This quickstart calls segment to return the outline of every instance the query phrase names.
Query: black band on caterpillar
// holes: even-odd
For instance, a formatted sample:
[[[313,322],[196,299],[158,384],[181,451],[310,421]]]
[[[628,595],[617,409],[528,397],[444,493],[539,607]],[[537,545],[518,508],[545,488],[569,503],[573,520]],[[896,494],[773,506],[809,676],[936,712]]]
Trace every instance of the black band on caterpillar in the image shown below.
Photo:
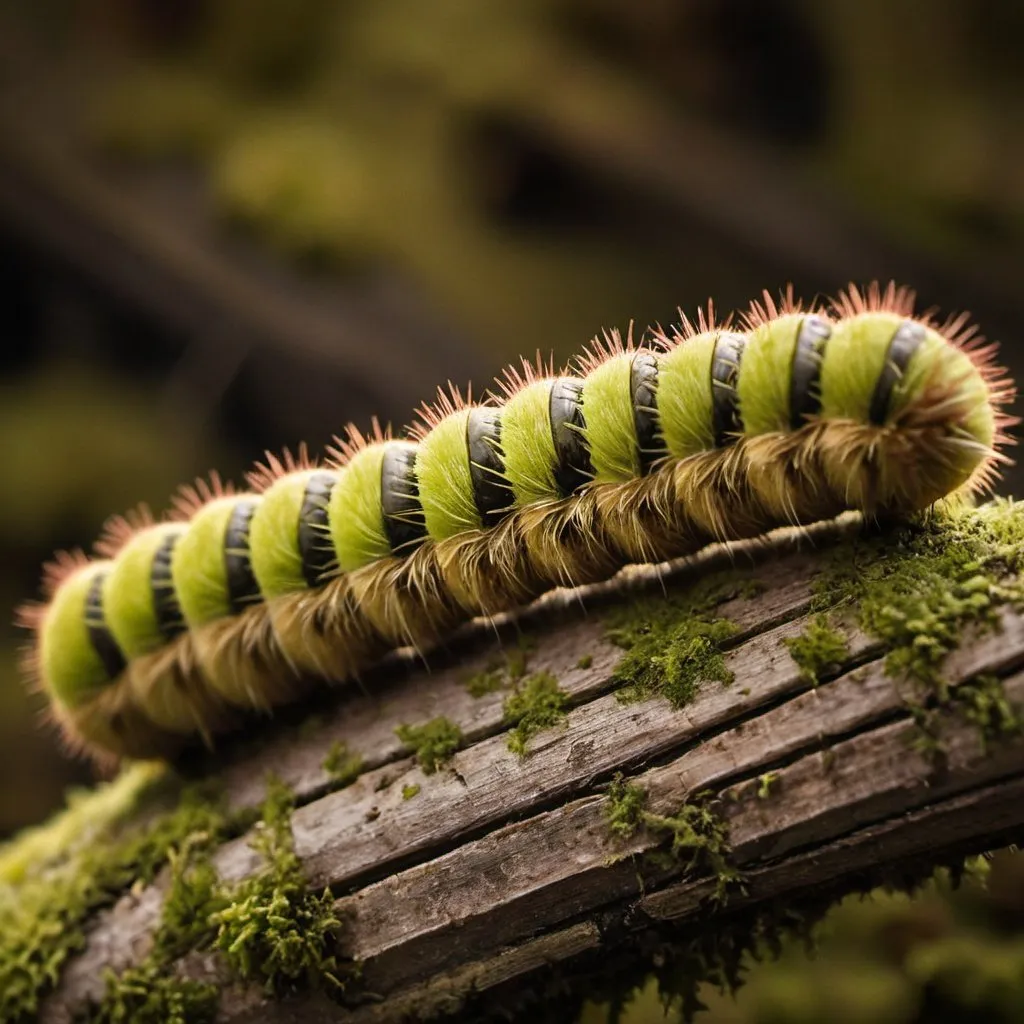
[[[889,345],[885,362],[872,396],[869,413],[870,422],[877,426],[884,425],[888,415],[893,389],[902,378],[911,359],[926,336],[924,326],[912,320],[904,320],[897,329]]]
[[[173,550],[179,538],[180,534],[171,534],[164,539],[154,554],[150,575],[150,584],[152,592],[155,618],[157,627],[163,637],[169,641],[186,631],[187,627],[175,592],[171,575],[171,560]]]
[[[84,615],[85,623],[90,642],[103,665],[109,679],[115,679],[126,669],[126,661],[122,652],[106,624],[103,608],[103,600],[102,587],[107,573],[97,572],[90,584],[85,601]]]
[[[328,504],[336,479],[334,475],[327,473],[317,473],[307,481],[299,514],[298,535],[298,545],[301,558],[303,577],[311,588],[322,584],[335,565],[335,559],[328,535]]]
[[[555,472],[555,480],[561,495],[567,497],[593,477],[593,470],[588,443],[582,429],[585,424],[581,401],[582,391],[582,381],[570,378],[558,378],[552,385],[550,394],[549,411],[552,434],[558,462]]]
[[[726,332],[721,332],[716,340],[711,370],[713,429],[716,447],[723,447],[734,443],[743,429],[738,401],[737,384],[741,361],[746,339],[743,335]]]
[[[821,408],[820,375],[825,348],[832,332],[831,327],[824,318],[810,314],[802,320],[794,352],[791,373],[790,409],[790,424],[793,429],[798,429],[806,423],[808,419],[818,414]]]
[[[403,554],[426,538],[426,528],[415,468],[416,462],[416,449],[392,443],[384,450],[381,466],[381,490],[384,527],[392,552]]]
[[[499,410],[487,407],[473,407],[467,419],[467,441],[473,497],[484,527],[494,527],[506,515],[513,503],[513,493],[504,476],[504,465],[500,448],[501,423]]]
[[[631,389],[635,430],[637,439],[641,472],[646,475],[657,461],[669,452],[660,434],[660,426],[657,409],[658,362],[652,353],[642,351],[636,353],[631,364]]]
[[[226,575],[229,603],[232,614],[238,614],[250,604],[261,600],[261,594],[252,568],[249,550],[249,525],[257,503],[251,500],[239,500],[233,509],[225,531],[224,544]]]

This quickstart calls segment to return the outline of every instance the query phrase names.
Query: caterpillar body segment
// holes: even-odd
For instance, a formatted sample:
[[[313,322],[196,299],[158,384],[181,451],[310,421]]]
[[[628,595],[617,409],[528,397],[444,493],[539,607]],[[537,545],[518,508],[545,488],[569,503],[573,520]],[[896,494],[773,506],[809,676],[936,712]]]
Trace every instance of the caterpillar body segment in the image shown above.
[[[222,731],[232,720],[228,710],[194,660],[193,641],[172,576],[171,566],[177,544],[189,529],[184,522],[147,524],[126,535],[118,524],[99,545],[111,554],[110,570],[104,575],[102,612],[106,624],[125,659],[125,683],[136,706],[162,731],[187,737]]]
[[[274,629],[253,566],[250,538],[252,522],[264,501],[259,494],[247,493],[216,496],[194,511],[171,556],[171,576],[192,641],[192,650],[198,671],[219,700],[234,708],[269,711],[273,706],[295,700],[310,683],[287,656]]]
[[[329,507],[338,482],[338,474],[330,469],[310,467],[267,474],[260,500],[250,522],[249,547],[254,576],[265,605],[264,610],[281,653],[299,677],[347,678],[373,653],[359,647],[348,595],[348,577],[336,574],[337,559],[328,529]],[[332,593],[322,610],[311,606],[311,596],[333,578]],[[344,642],[326,643],[325,636],[346,638]]]
[[[554,588],[603,581],[627,563],[656,562],[693,552],[711,542],[752,537],[778,526],[809,523],[855,508],[868,516],[908,516],[956,490],[985,488],[996,473],[1012,390],[961,319],[941,326],[913,314],[910,294],[892,287],[862,293],[852,287],[829,308],[803,308],[787,293],[778,304],[767,295],[737,321],[716,324],[712,310],[668,336],[653,331],[642,345],[613,333],[591,347],[570,371],[528,362],[507,374],[495,395],[473,404],[452,389],[426,408],[407,438],[396,438],[376,425],[367,437],[352,428],[320,466],[301,456],[270,460],[250,475],[251,491],[235,495],[215,481],[178,502],[179,521],[140,524],[106,558],[74,566],[63,574],[48,604],[34,616],[36,672],[67,734],[86,748],[121,756],[170,755],[193,735],[207,740],[237,725],[245,710],[271,710],[317,683],[351,680],[395,647],[429,650],[465,619],[502,613]]]
[[[45,590],[49,592],[48,604],[25,606],[19,620],[37,634],[37,644],[29,651],[25,667],[28,677],[39,682],[49,698],[49,714],[60,727],[70,749],[88,751],[101,760],[171,755],[180,747],[182,739],[160,728],[141,708],[126,683],[127,663],[110,630],[104,610],[104,583],[113,565],[112,561],[65,558],[48,567]]]

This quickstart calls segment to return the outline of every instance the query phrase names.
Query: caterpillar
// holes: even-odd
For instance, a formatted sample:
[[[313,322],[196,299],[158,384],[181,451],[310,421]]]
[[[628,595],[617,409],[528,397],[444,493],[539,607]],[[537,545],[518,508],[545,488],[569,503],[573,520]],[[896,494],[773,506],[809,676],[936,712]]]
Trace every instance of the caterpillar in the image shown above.
[[[43,602],[25,606],[20,621],[32,631],[26,672],[45,693],[69,746],[100,758],[173,757],[198,739],[210,745],[250,716],[299,699],[313,686],[352,680],[394,648],[428,651],[464,620],[513,610],[551,589],[604,581],[628,563],[661,563],[707,546],[857,510],[869,517],[906,517],[955,492],[974,493],[992,486],[1004,456],[1013,387],[965,315],[939,324],[932,314],[915,315],[912,291],[875,285],[849,288],[828,304],[801,304],[789,288],[776,300],[767,292],[740,316],[717,321],[712,306],[668,332],[652,327],[639,343],[614,331],[599,338],[567,369],[525,359],[477,403],[449,385],[401,437],[375,423],[368,433],[351,426],[322,459],[268,455],[239,491],[213,477],[181,492],[162,521],[142,513],[109,521],[92,557],[62,554],[45,571]]]

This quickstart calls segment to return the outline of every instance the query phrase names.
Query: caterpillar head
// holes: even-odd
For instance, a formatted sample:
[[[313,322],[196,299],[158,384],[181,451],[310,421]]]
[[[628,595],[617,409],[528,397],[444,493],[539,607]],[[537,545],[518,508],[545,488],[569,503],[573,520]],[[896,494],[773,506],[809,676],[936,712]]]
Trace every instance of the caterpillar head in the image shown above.
[[[126,658],[109,628],[104,608],[104,583],[113,565],[109,560],[89,560],[80,553],[59,555],[46,569],[44,584],[47,602],[24,607],[19,614],[19,623],[34,634],[23,665],[29,681],[48,696],[50,718],[59,726],[65,744],[71,752],[89,754],[98,765],[109,767],[121,757],[147,757],[170,753],[178,747],[178,740],[166,735],[132,704],[125,682]]]
[[[938,325],[930,315],[914,316],[914,293],[891,284],[883,290],[875,284],[863,292],[852,286],[833,303],[837,316],[821,370],[821,418],[861,425],[858,433],[871,432],[873,444],[859,446],[866,454],[853,466],[840,449],[835,453],[854,503],[868,510],[914,511],[960,489],[978,491],[990,485],[1008,439],[1005,431],[1012,421],[1003,411],[1014,392],[1003,371],[993,363],[994,346],[984,346],[963,315]]]

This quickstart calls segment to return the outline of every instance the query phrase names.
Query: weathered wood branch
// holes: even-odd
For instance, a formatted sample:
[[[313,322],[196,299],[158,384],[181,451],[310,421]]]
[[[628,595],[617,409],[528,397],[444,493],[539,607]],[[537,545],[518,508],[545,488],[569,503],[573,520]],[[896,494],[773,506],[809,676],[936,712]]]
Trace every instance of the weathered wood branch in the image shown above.
[[[621,701],[614,674],[624,652],[607,639],[604,615],[637,599],[630,580],[596,590],[586,602],[550,600],[515,625],[533,639],[526,669],[556,677],[568,703],[565,720],[531,738],[525,758],[510,751],[502,708],[507,688],[473,697],[465,682],[516,640],[476,631],[460,641],[433,672],[392,664],[366,683],[368,693],[327,706],[311,725],[280,724],[200,767],[220,777],[232,809],[252,808],[262,800],[268,772],[290,784],[298,801],[291,822],[295,846],[312,888],[331,888],[339,918],[338,957],[361,964],[359,979],[340,1005],[318,991],[275,1002],[258,987],[233,981],[217,953],[190,953],[176,965],[182,976],[218,982],[222,1021],[396,1021],[485,1004],[512,986],[557,969],[584,973],[618,947],[642,948],[645,937],[712,930],[781,898],[789,902],[847,890],[910,861],[927,866],[1024,836],[1024,742],[987,736],[979,725],[885,667],[884,645],[838,615],[849,648],[842,662],[812,686],[784,643],[806,631],[820,554],[792,540],[734,550],[736,594],[713,611],[737,628],[723,655],[733,683],[704,682],[691,703],[677,709],[661,696],[633,703]],[[104,972],[137,964],[148,954],[168,881],[164,875],[154,885],[128,893],[91,924],[85,949],[69,963],[41,1015],[46,1022],[68,1021],[83,1005],[104,995]],[[983,678],[1017,708],[1024,708],[1024,617],[1007,604],[998,611],[997,628],[970,629],[942,667],[950,692]],[[725,887],[706,856],[659,856],[671,835],[661,823],[708,801],[728,843],[727,861],[743,878]],[[442,769],[428,775],[396,737],[395,728],[441,716],[461,727],[463,744]],[[609,784],[621,775],[644,796],[646,817],[618,835],[609,826]],[[239,880],[259,868],[260,858],[246,834],[214,851],[213,863],[222,879]],[[324,760],[339,741],[363,760],[353,783],[334,790]],[[683,579],[705,576],[726,558],[720,552],[683,569]]]

